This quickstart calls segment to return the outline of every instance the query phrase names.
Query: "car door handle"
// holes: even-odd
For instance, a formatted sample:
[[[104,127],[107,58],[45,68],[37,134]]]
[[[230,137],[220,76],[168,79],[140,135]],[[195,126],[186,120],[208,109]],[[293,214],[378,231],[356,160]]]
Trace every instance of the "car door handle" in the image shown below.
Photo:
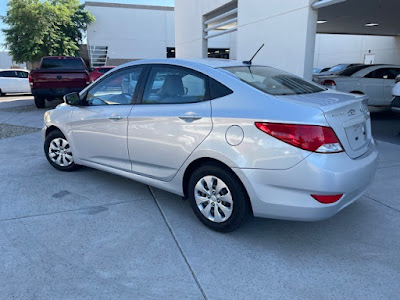
[[[123,117],[117,114],[113,114],[107,118],[110,120],[115,121],[117,121],[123,119]]]
[[[194,113],[188,113],[182,116],[179,116],[178,118],[187,122],[190,122],[201,119],[202,117]]]

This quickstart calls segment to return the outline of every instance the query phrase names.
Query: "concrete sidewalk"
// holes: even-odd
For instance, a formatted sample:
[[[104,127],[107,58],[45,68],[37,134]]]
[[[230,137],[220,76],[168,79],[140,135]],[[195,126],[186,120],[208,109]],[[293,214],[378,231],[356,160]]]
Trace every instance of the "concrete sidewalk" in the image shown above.
[[[379,168],[374,182],[364,197],[329,220],[311,223],[283,221],[253,218],[244,226],[231,234],[222,234],[207,229],[195,217],[188,202],[177,196],[110,174],[87,168],[71,173],[60,172],[51,167],[45,159],[40,132],[0,139],[0,260],[0,298],[67,299],[175,299],[179,298],[200,299],[398,299],[400,291],[400,146],[379,141],[381,151]],[[41,127],[44,110],[7,111],[3,108],[32,105],[32,99],[6,101],[6,106],[0,98],[0,123],[36,128]]]

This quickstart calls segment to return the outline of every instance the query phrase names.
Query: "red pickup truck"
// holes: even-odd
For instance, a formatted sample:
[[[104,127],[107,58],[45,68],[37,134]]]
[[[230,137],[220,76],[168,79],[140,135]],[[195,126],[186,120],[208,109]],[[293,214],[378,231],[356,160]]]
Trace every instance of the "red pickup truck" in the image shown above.
[[[79,92],[87,86],[90,82],[90,78],[88,70],[82,58],[76,57],[53,56],[49,57],[43,57],[39,68],[30,72],[29,79],[31,90],[35,100],[35,104],[37,108],[45,108],[45,100],[52,101],[50,100],[62,98],[66,94],[73,92]]]

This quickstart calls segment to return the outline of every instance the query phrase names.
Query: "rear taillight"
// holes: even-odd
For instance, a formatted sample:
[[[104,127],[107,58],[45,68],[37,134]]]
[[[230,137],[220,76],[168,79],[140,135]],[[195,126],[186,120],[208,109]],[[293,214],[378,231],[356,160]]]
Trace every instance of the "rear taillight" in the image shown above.
[[[255,126],[262,131],[284,142],[305,150],[321,153],[336,153],[344,151],[340,142],[332,128],[323,126],[311,125],[285,124],[278,123],[256,122]]]
[[[28,78],[30,86],[32,87],[33,85],[33,79],[30,73],[28,77]]]
[[[334,80],[326,79],[327,80],[323,80],[322,79],[321,84],[327,86],[336,87],[336,82]]]
[[[338,194],[336,195],[311,195],[314,199],[321,203],[326,204],[328,204],[336,202],[342,198],[343,194]]]
[[[86,85],[89,85],[91,82],[89,74],[86,73],[85,75]]]

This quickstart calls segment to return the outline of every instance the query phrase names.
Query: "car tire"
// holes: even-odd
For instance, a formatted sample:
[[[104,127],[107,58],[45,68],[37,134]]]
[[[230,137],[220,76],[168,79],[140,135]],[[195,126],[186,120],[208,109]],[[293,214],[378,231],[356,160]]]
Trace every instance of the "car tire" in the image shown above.
[[[208,164],[202,166],[194,171],[191,175],[188,184],[187,195],[193,210],[195,214],[203,224],[213,230],[221,232],[230,232],[235,230],[241,226],[250,214],[251,211],[249,198],[245,189],[241,182],[231,170],[217,164]]]
[[[44,149],[45,155],[47,159],[52,166],[58,170],[63,171],[73,171],[79,168],[79,167],[74,161],[72,152],[69,143],[61,131],[57,130],[51,132],[46,136],[44,144]]]
[[[0,96],[2,97],[6,95],[6,93],[3,93],[0,88]]]
[[[35,107],[36,106],[38,108],[45,108],[45,98],[37,96],[34,96]]]

